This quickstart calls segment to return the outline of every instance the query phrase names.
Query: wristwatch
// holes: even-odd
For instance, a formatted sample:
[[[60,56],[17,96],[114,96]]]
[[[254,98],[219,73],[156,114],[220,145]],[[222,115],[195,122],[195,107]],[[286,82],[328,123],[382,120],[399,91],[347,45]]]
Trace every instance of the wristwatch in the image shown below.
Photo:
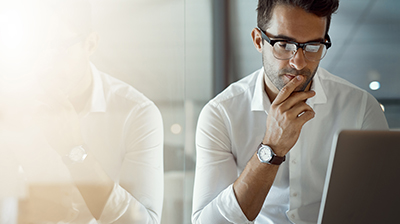
[[[260,162],[269,164],[278,165],[285,161],[285,156],[281,157],[276,155],[273,151],[270,146],[266,145],[265,145],[261,143],[258,148],[257,155],[260,161]]]
[[[76,163],[81,163],[86,159],[87,155],[87,154],[83,146],[84,145],[78,145],[80,146],[73,147],[68,154],[66,154],[63,158],[64,163],[68,165]]]

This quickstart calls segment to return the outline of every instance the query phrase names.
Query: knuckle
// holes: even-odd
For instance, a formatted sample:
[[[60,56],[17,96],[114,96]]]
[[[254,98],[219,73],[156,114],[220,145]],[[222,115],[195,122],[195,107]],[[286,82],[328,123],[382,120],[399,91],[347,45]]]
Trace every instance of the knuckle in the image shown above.
[[[305,115],[304,113],[306,120],[310,120],[310,119],[314,118],[315,114],[313,111],[307,111],[306,113],[305,111]]]
[[[284,111],[285,113],[284,109],[280,106],[276,108],[276,111],[280,114],[285,114]]]
[[[299,97],[303,99],[307,99],[312,97],[314,95],[309,93],[310,92],[302,92],[302,93]]]
[[[282,115],[285,120],[289,120],[291,116],[292,115],[288,112],[284,113]]]
[[[310,106],[306,104],[306,110],[309,111],[313,111],[313,110]]]
[[[284,114],[287,118],[288,118],[297,116],[297,112],[294,110],[290,110],[288,111]]]
[[[280,91],[280,93],[285,94],[289,92],[290,91],[290,87],[289,89],[290,85],[288,83],[287,85],[283,87]]]

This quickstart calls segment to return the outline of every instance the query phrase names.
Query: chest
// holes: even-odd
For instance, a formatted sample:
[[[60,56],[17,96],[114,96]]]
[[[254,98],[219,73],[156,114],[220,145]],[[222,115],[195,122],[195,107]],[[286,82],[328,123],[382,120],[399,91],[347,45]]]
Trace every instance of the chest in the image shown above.
[[[341,130],[346,129],[360,129],[358,112],[351,108],[347,109],[345,106],[341,111],[335,111],[335,107],[330,105],[316,105],[314,108],[316,116],[302,127],[301,133],[297,142],[287,156],[297,163],[305,163],[310,164],[310,167],[324,167],[328,161],[334,135]],[[230,121],[237,120],[241,120],[236,125],[232,125],[229,131],[231,136],[232,146],[232,154],[235,156],[239,174],[243,170],[249,160],[256,151],[258,146],[262,141],[266,131],[266,121],[268,115],[264,112],[252,112],[252,116],[232,116]],[[321,173],[325,173],[322,168]]]

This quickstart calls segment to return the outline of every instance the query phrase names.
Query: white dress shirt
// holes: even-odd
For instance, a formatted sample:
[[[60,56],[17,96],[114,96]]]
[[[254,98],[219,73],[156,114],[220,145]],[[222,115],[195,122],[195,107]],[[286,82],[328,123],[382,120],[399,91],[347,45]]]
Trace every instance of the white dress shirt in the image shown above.
[[[82,131],[85,144],[89,147],[104,170],[116,183],[100,218],[100,223],[110,223],[120,218],[116,223],[160,223],[163,200],[163,126],[161,114],[155,104],[135,89],[121,81],[99,71],[92,64],[93,82],[93,91],[91,99],[84,112],[80,113]]]
[[[18,212],[19,220],[25,220],[30,223],[48,223],[42,217],[54,212],[54,216],[61,217],[64,222],[81,224],[88,223],[116,223],[153,224],[160,223],[163,200],[163,127],[161,115],[156,105],[131,86],[106,74],[99,71],[92,64],[93,83],[92,94],[83,111],[79,114],[82,136],[87,148],[99,163],[103,169],[115,184],[99,220],[95,220],[91,214],[78,190],[74,185],[67,168],[56,151],[50,148],[39,131],[34,128],[19,129],[13,132],[13,128],[0,129],[1,136],[9,142],[1,142],[3,151],[11,152],[10,157],[16,161],[8,166],[18,167],[22,177],[15,181],[9,178],[0,185],[21,183],[20,179],[25,179],[25,184],[22,189],[36,186],[35,192],[30,191],[29,202],[24,202],[28,189],[21,193],[15,191],[6,196],[17,196],[24,207]]]
[[[271,103],[264,90],[264,77],[261,69],[233,84],[209,102],[203,109],[199,117],[196,136],[196,143],[197,157],[193,205],[192,222],[197,224],[242,223],[276,223],[280,224],[291,223],[316,223],[318,215],[331,147],[334,135],[344,129],[388,129],[386,119],[377,101],[368,93],[344,80],[329,73],[325,69],[319,68],[313,80],[311,88],[317,94],[306,101],[315,111],[315,117],[303,126],[299,139],[295,145],[286,156],[286,161],[281,164],[273,184],[258,216],[255,220],[249,221],[241,210],[233,191],[232,185],[241,173],[263,139],[266,129],[266,121]]]

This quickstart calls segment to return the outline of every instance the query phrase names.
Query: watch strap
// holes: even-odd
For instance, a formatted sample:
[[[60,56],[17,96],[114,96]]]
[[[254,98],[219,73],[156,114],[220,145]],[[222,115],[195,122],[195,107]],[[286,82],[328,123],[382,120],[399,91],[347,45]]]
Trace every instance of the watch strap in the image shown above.
[[[279,165],[283,163],[286,159],[286,156],[281,157],[276,155],[272,148],[270,146],[266,145],[265,145],[261,143],[259,146],[259,148],[264,147],[270,148],[269,149],[271,153],[271,159],[269,161],[265,161],[265,163],[275,165]],[[263,162],[262,160],[261,162]]]
[[[281,157],[276,155],[277,154],[273,154],[272,157],[272,158],[269,162],[269,164],[278,165],[282,164],[285,160],[285,156]]]

